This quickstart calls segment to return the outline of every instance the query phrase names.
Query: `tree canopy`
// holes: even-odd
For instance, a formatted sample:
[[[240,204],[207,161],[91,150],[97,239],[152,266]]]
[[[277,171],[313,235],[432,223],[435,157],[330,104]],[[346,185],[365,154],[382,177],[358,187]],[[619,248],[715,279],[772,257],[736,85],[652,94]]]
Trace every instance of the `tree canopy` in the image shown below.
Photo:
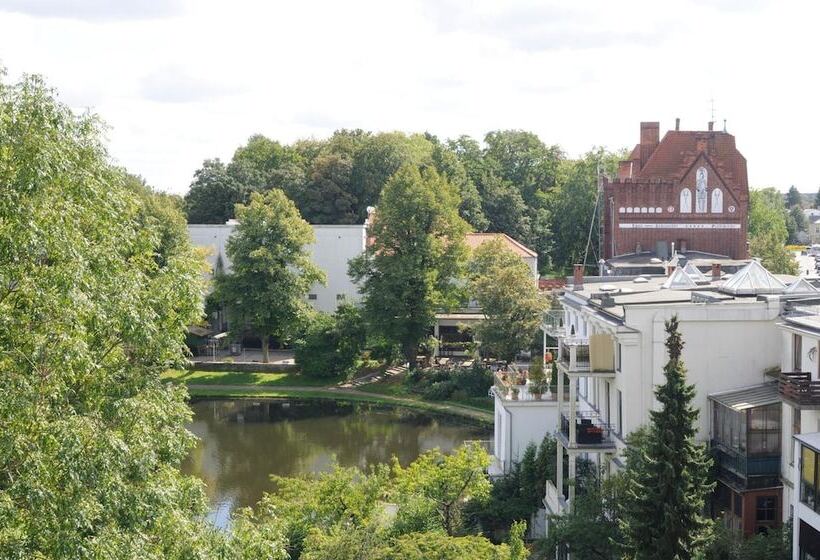
[[[387,181],[371,230],[373,244],[350,264],[351,275],[360,283],[363,299],[363,313],[372,330],[400,346],[407,362],[414,366],[418,346],[434,323],[436,310],[454,307],[462,300],[462,293],[456,280],[462,276],[467,254],[463,240],[469,225],[458,215],[459,197],[452,185],[432,168],[419,169],[413,165],[405,165]]]
[[[204,523],[205,502],[201,482],[179,474],[178,467],[194,440],[184,427],[190,416],[183,389],[162,384],[159,373],[182,362],[186,326],[199,320],[202,312],[202,261],[182,233],[184,225],[171,199],[155,196],[138,181],[111,165],[102,140],[101,123],[92,115],[76,115],[58,101],[39,77],[26,77],[17,84],[0,83],[0,250],[0,461],[0,557],[12,559],[45,558],[177,559],[207,557],[222,540]]]
[[[485,316],[476,329],[483,353],[511,362],[520,351],[529,347],[541,323],[542,315],[548,304],[538,291],[534,273],[520,257],[509,250],[502,240],[493,240],[480,245],[475,251],[470,265],[471,294],[475,297]]]
[[[224,303],[232,318],[233,330],[247,328],[261,338],[264,363],[268,361],[269,336],[283,340],[296,334],[299,323],[310,310],[305,297],[314,283],[325,281],[325,273],[312,263],[306,246],[314,240],[313,229],[301,217],[294,203],[280,189],[272,189],[264,194],[252,193],[248,205],[237,205],[236,212],[239,222],[227,243],[226,253],[231,260],[232,268],[229,273],[215,275],[215,292],[217,299]]]
[[[749,229],[750,247],[752,256],[761,258],[762,264],[770,271],[777,274],[795,274],[797,270],[797,265],[791,253],[785,248],[785,244],[789,239],[789,229],[788,224],[790,217],[784,204],[782,194],[772,187],[764,189],[752,190],[750,194],[749,221]]]

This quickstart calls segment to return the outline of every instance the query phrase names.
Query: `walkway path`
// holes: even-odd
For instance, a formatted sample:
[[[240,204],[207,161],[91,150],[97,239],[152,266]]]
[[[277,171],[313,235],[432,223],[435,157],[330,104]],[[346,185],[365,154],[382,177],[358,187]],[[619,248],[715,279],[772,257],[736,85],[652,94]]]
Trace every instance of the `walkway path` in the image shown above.
[[[339,388],[350,389],[377,382],[405,373],[407,370],[407,365],[402,365],[400,366],[392,366],[384,371],[377,371],[358,378],[353,379],[339,385]]]
[[[431,402],[371,393],[350,388],[341,387],[275,386],[223,385],[209,385],[187,384],[188,390],[206,392],[217,390],[222,391],[253,394],[254,393],[276,393],[280,392],[307,393],[331,398],[343,395],[350,395],[408,407],[423,408],[446,414],[453,414],[467,417],[486,422],[493,422],[494,416],[492,412],[486,411],[451,403],[445,403]]]

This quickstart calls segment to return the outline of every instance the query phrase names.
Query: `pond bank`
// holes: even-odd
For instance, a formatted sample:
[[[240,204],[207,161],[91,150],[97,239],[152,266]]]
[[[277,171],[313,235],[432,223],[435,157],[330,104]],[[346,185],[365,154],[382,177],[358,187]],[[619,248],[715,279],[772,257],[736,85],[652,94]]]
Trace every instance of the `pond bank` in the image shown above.
[[[415,399],[389,396],[353,389],[335,387],[281,386],[268,387],[255,385],[216,385],[186,384],[192,397],[213,398],[251,398],[255,397],[278,398],[316,398],[355,402],[364,402],[389,405],[428,411],[444,414],[466,417],[483,424],[492,424],[494,419],[492,412],[459,404],[423,401]]]

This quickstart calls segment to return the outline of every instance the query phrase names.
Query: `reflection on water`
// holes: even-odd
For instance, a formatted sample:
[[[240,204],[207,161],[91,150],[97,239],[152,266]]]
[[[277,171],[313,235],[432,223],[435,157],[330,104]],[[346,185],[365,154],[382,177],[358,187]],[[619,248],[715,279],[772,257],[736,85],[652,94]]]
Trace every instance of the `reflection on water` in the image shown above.
[[[468,439],[489,438],[487,429],[466,424],[466,420],[439,416],[405,409],[385,408],[369,404],[336,402],[328,400],[240,400],[204,400],[191,404],[195,417],[189,428],[201,440],[183,465],[183,472],[201,477],[205,481],[215,524],[224,526],[233,508],[255,505],[264,492],[273,490],[269,474],[286,476],[329,470],[334,460],[343,466],[357,466],[361,468],[387,461],[395,454],[404,466],[423,452],[436,447],[448,452]]]

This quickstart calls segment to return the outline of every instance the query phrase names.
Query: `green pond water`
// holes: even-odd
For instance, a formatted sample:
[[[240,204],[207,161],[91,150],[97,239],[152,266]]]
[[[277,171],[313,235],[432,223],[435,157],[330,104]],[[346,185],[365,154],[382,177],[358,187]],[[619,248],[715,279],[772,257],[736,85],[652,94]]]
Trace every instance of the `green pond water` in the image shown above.
[[[274,490],[269,474],[286,476],[330,470],[334,461],[343,466],[357,466],[361,468],[387,461],[394,455],[405,465],[411,462],[421,453],[437,447],[448,452],[466,440],[491,438],[491,428],[471,424],[468,420],[412,410],[361,403],[347,403],[328,400],[238,399],[234,400],[201,400],[191,404],[195,416],[189,428],[201,440],[183,465],[183,471],[204,479],[211,508],[211,519],[217,526],[225,527],[234,508],[255,505],[265,492]]]

